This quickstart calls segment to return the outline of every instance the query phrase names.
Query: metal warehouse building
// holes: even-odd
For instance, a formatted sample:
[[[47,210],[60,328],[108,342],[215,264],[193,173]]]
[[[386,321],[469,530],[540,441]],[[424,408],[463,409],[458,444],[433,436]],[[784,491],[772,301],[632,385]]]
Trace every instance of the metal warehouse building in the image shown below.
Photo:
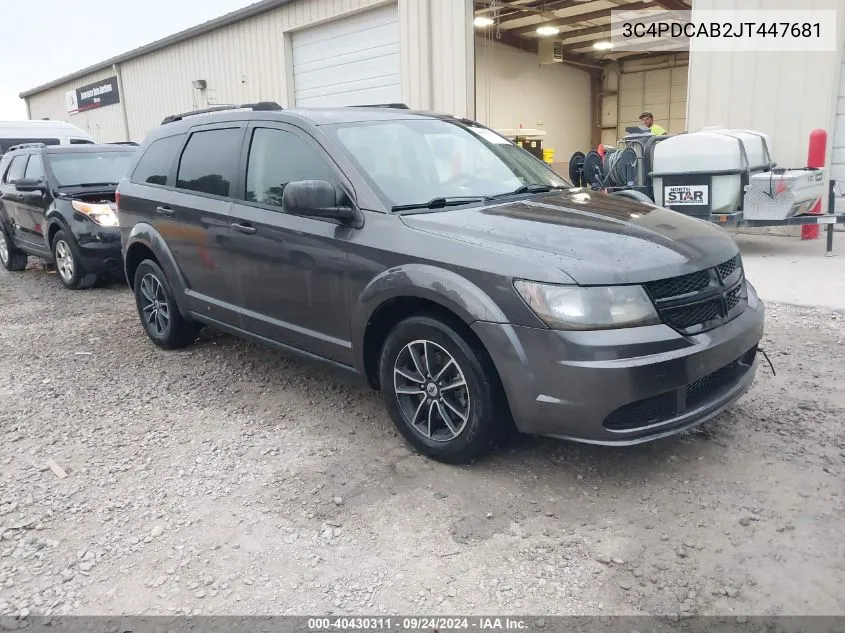
[[[610,9],[656,7],[722,9],[799,9],[793,0],[377,0],[263,0],[258,3],[22,93],[31,119],[62,119],[84,129],[100,141],[140,140],[168,114],[216,105],[268,100],[288,107],[403,102],[413,107],[470,116],[497,129],[541,129],[546,147],[554,148],[561,168],[572,153],[602,142],[614,143],[643,110],[652,110],[657,120],[673,134],[712,125],[761,130],[771,135],[775,159],[785,167],[805,164],[809,131],[821,127],[831,132],[829,151],[834,177],[845,182],[845,84],[842,49],[845,0],[802,0],[800,9],[837,9],[838,51],[809,53],[616,53],[594,46],[609,38]],[[536,27],[546,25],[557,32],[543,38]]]

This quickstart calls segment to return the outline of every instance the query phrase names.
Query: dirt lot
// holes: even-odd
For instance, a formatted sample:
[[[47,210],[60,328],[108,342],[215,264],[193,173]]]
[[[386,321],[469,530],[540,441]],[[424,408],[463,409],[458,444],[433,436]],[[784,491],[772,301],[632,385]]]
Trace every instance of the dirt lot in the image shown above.
[[[366,613],[611,614],[845,614],[845,513],[843,477],[845,395],[838,388],[845,365],[845,316],[771,304],[765,345],[779,374],[762,367],[751,394],[699,432],[624,451],[529,437],[473,467],[448,467],[414,455],[394,432],[377,395],[321,368],[210,331],[191,349],[173,353],[160,352],[143,337],[128,289],[118,285],[75,293],[62,290],[52,274],[35,267],[20,275],[0,274],[0,614]],[[46,466],[49,459],[68,474],[63,479]]]

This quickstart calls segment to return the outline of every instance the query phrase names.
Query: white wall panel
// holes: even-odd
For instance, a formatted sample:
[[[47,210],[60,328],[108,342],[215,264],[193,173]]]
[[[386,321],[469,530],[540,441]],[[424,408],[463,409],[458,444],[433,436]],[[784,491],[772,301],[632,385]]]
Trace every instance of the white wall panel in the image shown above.
[[[411,107],[473,117],[475,109],[473,25],[472,4],[470,0],[398,0],[401,42],[402,100]]]
[[[492,128],[529,128],[545,130],[547,134],[543,142],[544,147],[556,149],[555,162],[566,162],[575,151],[584,151],[590,147],[591,101],[589,73],[565,64],[540,65],[537,55],[477,37],[476,68],[476,113],[479,121]]]
[[[783,166],[798,166],[806,163],[809,133],[813,128],[833,129],[841,50],[834,52],[792,52],[690,53],[688,129],[694,131],[705,126],[722,125],[726,127],[755,129],[770,134],[774,159]],[[796,9],[795,0],[695,0],[695,7],[703,9]],[[839,18],[838,31],[841,49],[845,11],[845,0],[801,0],[801,9],[837,9]]]

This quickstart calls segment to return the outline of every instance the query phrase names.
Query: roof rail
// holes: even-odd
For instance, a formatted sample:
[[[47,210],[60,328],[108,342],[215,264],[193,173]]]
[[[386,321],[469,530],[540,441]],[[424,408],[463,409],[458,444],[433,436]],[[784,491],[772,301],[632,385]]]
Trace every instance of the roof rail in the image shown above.
[[[187,117],[224,111],[233,110],[273,111],[278,111],[284,109],[277,102],[263,102],[249,103],[237,105],[225,105],[217,106],[170,115],[166,117],[162,120],[162,125],[181,120]]]
[[[13,151],[25,149],[40,148],[46,147],[46,144],[42,142],[34,142],[30,143],[26,143],[10,146],[6,151]]]
[[[123,141],[119,142],[111,142],[107,144],[122,145],[134,146],[138,146],[140,145],[136,142],[128,141]]]
[[[410,109],[409,106],[403,103],[389,103],[385,104],[375,104],[353,105],[347,107],[370,108],[382,108],[399,109],[403,109],[407,110]]]

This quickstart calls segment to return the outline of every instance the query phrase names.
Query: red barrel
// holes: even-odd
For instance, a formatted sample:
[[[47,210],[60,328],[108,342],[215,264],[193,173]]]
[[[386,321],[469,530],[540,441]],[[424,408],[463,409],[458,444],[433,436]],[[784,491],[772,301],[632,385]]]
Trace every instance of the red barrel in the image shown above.
[[[823,129],[816,129],[811,132],[810,137],[808,155],[807,166],[820,168],[824,167],[825,163],[827,136],[827,132]],[[820,237],[820,229],[818,224],[802,225],[801,236],[802,240],[817,239]],[[821,207],[821,200],[809,212],[819,214],[822,212]]]

